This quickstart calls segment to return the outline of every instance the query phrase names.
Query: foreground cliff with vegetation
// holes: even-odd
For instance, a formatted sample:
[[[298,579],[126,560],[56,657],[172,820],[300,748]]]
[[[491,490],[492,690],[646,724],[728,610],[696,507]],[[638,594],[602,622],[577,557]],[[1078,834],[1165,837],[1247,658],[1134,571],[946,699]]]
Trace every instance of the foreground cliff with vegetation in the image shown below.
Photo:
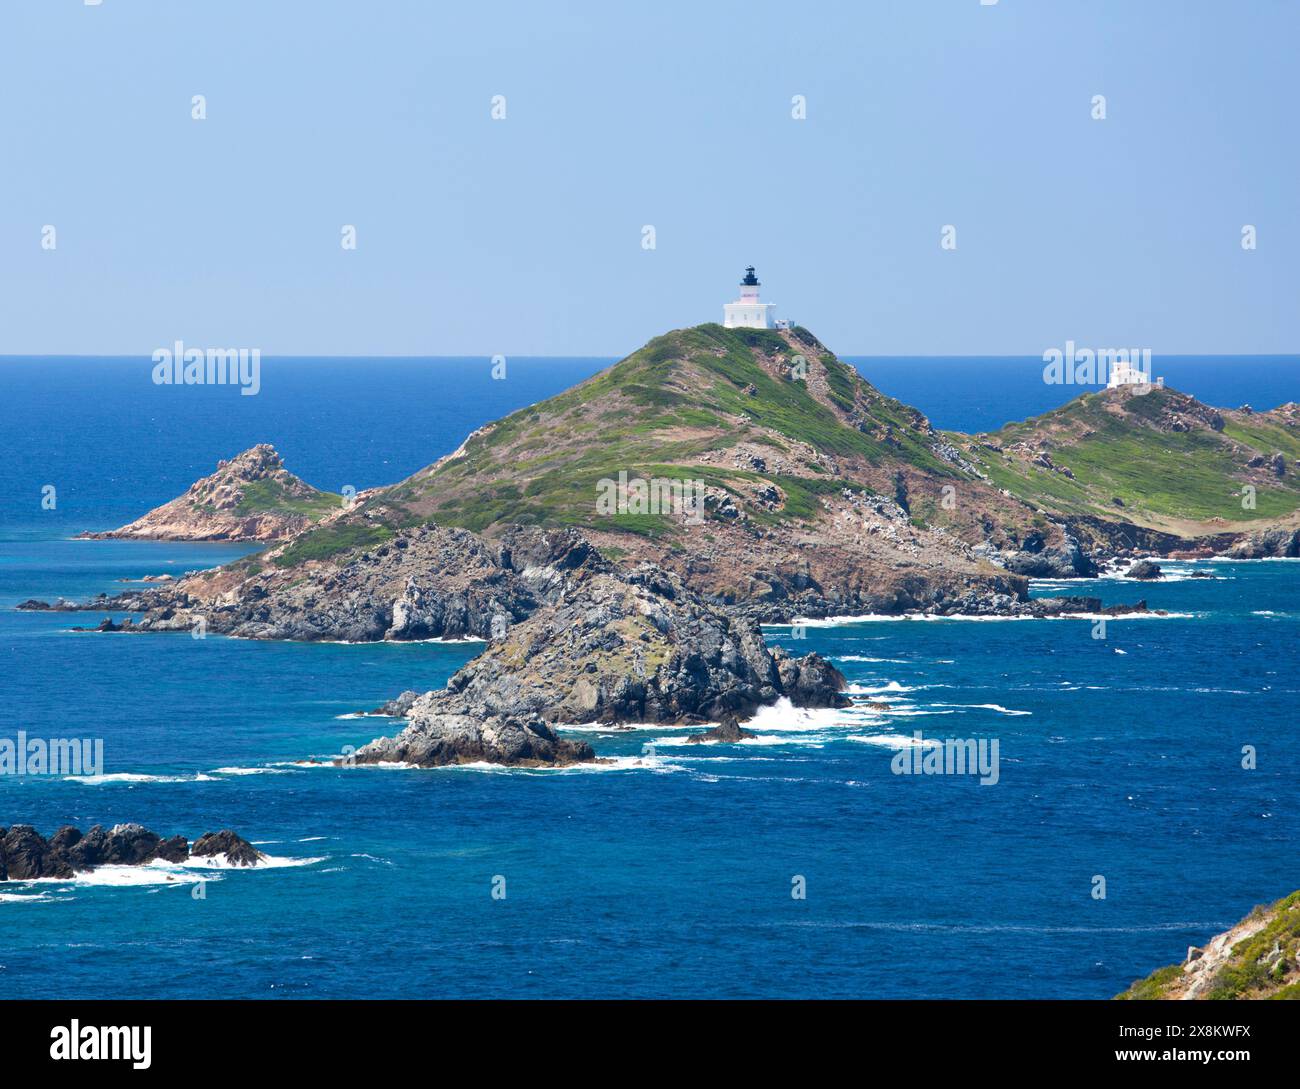
[[[1170,965],[1133,984],[1117,998],[1133,1000],[1156,999],[1300,999],[1300,890],[1272,904],[1257,907],[1232,929],[1213,938],[1203,947],[1189,950],[1188,958],[1181,964]]]

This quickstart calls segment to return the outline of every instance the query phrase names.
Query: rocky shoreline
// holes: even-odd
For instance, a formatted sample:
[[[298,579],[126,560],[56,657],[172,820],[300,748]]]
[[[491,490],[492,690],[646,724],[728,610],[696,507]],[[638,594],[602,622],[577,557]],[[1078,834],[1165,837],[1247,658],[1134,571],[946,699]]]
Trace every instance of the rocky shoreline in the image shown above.
[[[230,866],[251,867],[264,862],[266,856],[233,831],[206,832],[191,846],[183,835],[163,838],[140,824],[117,824],[108,830],[97,824],[84,833],[72,826],[62,826],[47,840],[33,826],[20,824],[7,828],[0,827],[0,881],[22,881],[46,878],[69,879],[104,865],[145,865],[157,861],[179,864],[195,858],[215,859],[223,856]]]

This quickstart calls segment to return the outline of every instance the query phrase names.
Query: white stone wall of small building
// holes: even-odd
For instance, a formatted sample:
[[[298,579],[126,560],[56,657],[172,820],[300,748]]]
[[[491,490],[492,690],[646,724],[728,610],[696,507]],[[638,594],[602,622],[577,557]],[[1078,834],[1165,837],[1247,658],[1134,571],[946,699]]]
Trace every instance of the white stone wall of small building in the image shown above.
[[[753,303],[730,303],[724,305],[724,327],[730,328],[741,327],[766,329],[771,327],[770,313],[775,304]]]

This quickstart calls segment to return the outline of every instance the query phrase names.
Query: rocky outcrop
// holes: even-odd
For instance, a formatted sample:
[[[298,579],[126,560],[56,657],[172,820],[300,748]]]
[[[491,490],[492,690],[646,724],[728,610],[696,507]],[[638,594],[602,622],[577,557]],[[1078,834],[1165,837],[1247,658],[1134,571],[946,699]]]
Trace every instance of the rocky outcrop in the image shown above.
[[[714,742],[734,743],[756,737],[753,732],[743,729],[735,717],[728,715],[717,727],[689,735],[686,740],[688,744]]]
[[[350,761],[340,759],[337,763],[375,764],[393,762],[429,767],[482,762],[519,767],[562,766],[596,760],[595,753],[587,742],[562,739],[541,718],[494,715],[484,718],[452,713],[423,713],[395,737],[377,739],[358,751]]]
[[[1228,557],[1238,559],[1288,558],[1300,557],[1300,528],[1279,527],[1250,534],[1239,541],[1225,552]]]
[[[1125,573],[1125,577],[1136,580],[1151,581],[1163,578],[1163,573],[1160,565],[1150,560],[1140,560],[1132,565]]]
[[[158,860],[174,863],[184,863],[189,857],[225,855],[232,865],[255,865],[265,857],[243,839],[229,830],[206,834],[197,841],[192,853],[184,836],[163,838],[139,824],[129,823],[106,828],[96,824],[84,834],[73,826],[62,826],[48,841],[29,825],[15,825],[8,829],[0,828],[0,880],[34,880],[40,878],[70,879],[77,874],[105,865],[142,865]]]
[[[780,646],[771,652],[776,667],[780,693],[791,700],[793,706],[808,708],[834,708],[847,706],[850,701],[842,694],[847,682],[836,667],[814,651],[797,659],[792,657]]]
[[[216,472],[195,482],[183,495],[151,511],[128,525],[106,532],[85,532],[78,536],[91,539],[122,538],[191,541],[271,541],[287,538],[327,515],[342,510],[341,497],[315,489],[285,469],[278,453],[268,444],[259,444],[227,461],[219,461]]]
[[[397,696],[371,711],[363,713],[371,716],[404,718],[408,715],[412,706],[421,694],[414,690],[405,690]]]
[[[557,722],[684,722],[716,720],[728,712],[743,717],[785,695],[807,706],[842,706],[844,678],[816,654],[797,660],[770,652],[756,623],[731,616],[687,590],[677,578],[647,563],[630,571],[585,571],[568,581],[560,598],[514,628],[451,678],[441,699],[477,713],[533,713]]]
[[[245,867],[257,865],[265,856],[244,839],[229,829],[213,833],[205,833],[196,841],[189,853],[194,857],[217,857],[224,855],[230,865]]]
[[[784,696],[798,706],[833,707],[846,705],[844,676],[816,653],[794,659],[781,650],[769,651],[756,623],[726,615],[685,588],[677,577],[645,563],[630,572],[582,565],[569,573],[556,600],[503,634],[449,680],[446,688],[403,702],[410,723],[397,737],[377,740],[357,751],[356,763],[399,761],[428,765],[482,760],[527,766],[593,759],[589,745],[560,739],[547,723],[690,723],[746,716]]]
[[[523,619],[557,595],[567,574],[586,567],[607,569],[611,566],[576,532],[520,527],[494,543],[466,530],[425,525],[402,531],[388,540],[341,559],[340,563],[279,567],[270,552],[268,562],[253,561],[191,576],[173,584],[93,600],[80,607],[100,611],[143,611],[137,631],[188,631],[201,617],[208,632],[253,639],[355,642],[485,638]],[[31,601],[21,607],[37,610],[44,603]]]
[[[1034,534],[1027,538],[1022,549],[1003,556],[1000,562],[1008,571],[1028,577],[1058,579],[1096,577],[1097,567],[1094,561],[1081,547],[1077,539],[1065,532],[1062,544],[1058,547],[1045,547],[1045,538],[1040,534]]]

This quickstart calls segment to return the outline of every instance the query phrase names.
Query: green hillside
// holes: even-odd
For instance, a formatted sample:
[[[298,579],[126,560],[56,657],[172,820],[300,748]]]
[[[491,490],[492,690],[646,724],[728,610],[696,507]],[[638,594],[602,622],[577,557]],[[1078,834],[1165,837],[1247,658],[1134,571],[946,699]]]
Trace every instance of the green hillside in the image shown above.
[[[1157,526],[1208,523],[1216,519],[1238,524],[1278,518],[1300,509],[1300,419],[1285,407],[1266,414],[1213,409],[1173,389],[1155,388],[1143,395],[1122,389],[1086,394],[1047,414],[974,438],[949,436],[976,460],[994,484],[1054,514],[1118,518]],[[1243,504],[1243,486],[1254,487],[1254,508]]]

